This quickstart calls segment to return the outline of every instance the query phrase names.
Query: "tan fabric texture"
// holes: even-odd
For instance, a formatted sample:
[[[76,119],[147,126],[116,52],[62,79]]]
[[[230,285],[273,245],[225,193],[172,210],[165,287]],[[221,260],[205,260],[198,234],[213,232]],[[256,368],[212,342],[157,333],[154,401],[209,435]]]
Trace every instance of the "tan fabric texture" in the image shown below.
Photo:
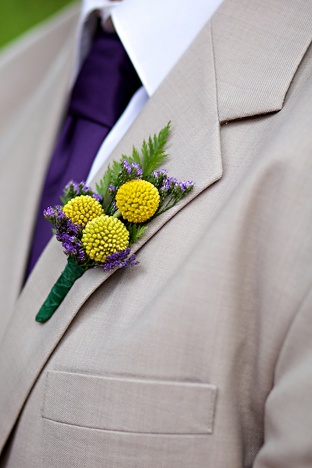
[[[312,9],[308,1],[225,0],[212,21],[208,23],[148,103],[109,159],[113,161],[172,120],[167,170],[179,179],[194,179],[195,191],[179,205],[151,223],[146,234],[135,247],[140,264],[137,268],[107,273],[92,269],[78,280],[51,321],[39,325],[33,318],[67,261],[58,242],[50,241],[20,296],[16,298],[30,234],[44,170],[63,110],[67,84],[62,68],[69,61],[74,21],[70,14],[64,23],[69,38],[54,58],[33,100],[31,122],[26,120],[27,106],[17,114],[14,139],[5,136],[1,189],[12,198],[1,196],[1,210],[7,220],[0,236],[6,269],[2,271],[3,336],[0,347],[0,442],[4,448],[0,461],[1,467],[215,468],[231,467],[278,468],[311,467],[312,323],[311,309],[312,259],[312,79]],[[42,128],[41,143],[35,153],[36,129]],[[23,169],[15,166],[23,153]],[[93,183],[102,176],[104,166]]]

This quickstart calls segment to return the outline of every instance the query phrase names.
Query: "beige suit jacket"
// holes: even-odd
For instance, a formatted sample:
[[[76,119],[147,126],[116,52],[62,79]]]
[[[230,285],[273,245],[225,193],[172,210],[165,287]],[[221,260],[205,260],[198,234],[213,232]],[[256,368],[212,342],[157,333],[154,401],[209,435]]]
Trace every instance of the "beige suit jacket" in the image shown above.
[[[115,160],[172,120],[167,171],[180,179],[194,179],[195,191],[173,209],[153,221],[144,237],[135,247],[140,264],[137,268],[107,273],[92,269],[77,281],[53,318],[43,325],[33,319],[67,261],[58,242],[51,240],[18,298],[19,291],[43,176],[65,104],[76,9],[69,10],[61,21],[52,24],[45,42],[31,43],[2,66],[1,76],[32,92],[22,103],[12,103],[4,94],[1,165],[1,251],[0,442],[4,448],[0,461],[0,467],[206,468],[249,467],[299,468],[312,466],[312,294],[312,48],[312,8],[309,0],[253,0],[226,0],[150,100],[109,160]],[[41,53],[45,44],[51,44],[47,56]],[[28,66],[22,61],[24,51],[29,59]],[[35,79],[31,78],[36,62]]]

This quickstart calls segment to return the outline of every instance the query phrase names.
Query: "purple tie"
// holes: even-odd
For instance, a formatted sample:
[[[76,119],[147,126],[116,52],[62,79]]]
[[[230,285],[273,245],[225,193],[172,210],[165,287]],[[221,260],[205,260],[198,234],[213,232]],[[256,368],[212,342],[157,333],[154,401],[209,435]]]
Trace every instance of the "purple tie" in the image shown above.
[[[73,89],[66,118],[54,150],[45,180],[33,236],[33,240],[26,275],[28,276],[45,246],[51,237],[52,233],[50,224],[45,220],[42,213],[46,207],[60,203],[60,197],[66,184],[71,180],[81,181],[86,179],[98,149],[106,136],[126,107],[135,91],[140,87],[141,83],[116,33],[106,33],[99,24],[97,29],[91,50],[82,67]]]

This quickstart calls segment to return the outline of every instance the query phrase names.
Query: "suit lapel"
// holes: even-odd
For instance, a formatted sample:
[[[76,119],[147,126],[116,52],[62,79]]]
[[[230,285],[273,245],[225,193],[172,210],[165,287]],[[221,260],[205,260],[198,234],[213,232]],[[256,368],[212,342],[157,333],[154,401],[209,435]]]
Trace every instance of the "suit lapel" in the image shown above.
[[[218,85],[218,103],[220,122],[225,122],[281,110],[289,87],[296,71],[311,42],[312,32],[311,16],[307,10],[307,2],[303,0],[298,0],[286,3],[281,0],[270,0],[270,6],[264,1],[233,0],[224,2],[213,17],[212,27],[216,72],[216,78]]]
[[[216,89],[210,27],[208,25],[148,103],[126,136],[111,156],[111,160],[119,160],[122,153],[130,153],[133,144],[140,146],[142,139],[156,132],[166,124],[168,120],[172,120],[172,134],[169,146],[170,159],[166,167],[170,174],[180,179],[193,179],[197,185],[193,193],[174,208],[152,222],[146,234],[134,247],[133,251],[137,250],[166,223],[168,219],[199,193],[221,177],[222,171],[216,97]],[[43,325],[35,322],[35,316],[65,264],[66,260],[60,245],[53,239],[47,247],[27,283],[19,299],[1,346],[0,359],[0,381],[6,381],[6,385],[1,392],[1,414],[5,415],[0,422],[0,438],[3,445],[10,432],[26,398],[39,373],[80,308],[87,299],[112,273],[104,273],[98,269],[90,270],[77,281],[51,320]],[[194,77],[198,78],[198,87],[193,88]],[[97,178],[102,177],[104,166]],[[204,74],[200,73],[201,68],[207,71]],[[10,375],[10,381],[6,379],[5,375]],[[206,90],[201,94],[200,89]]]

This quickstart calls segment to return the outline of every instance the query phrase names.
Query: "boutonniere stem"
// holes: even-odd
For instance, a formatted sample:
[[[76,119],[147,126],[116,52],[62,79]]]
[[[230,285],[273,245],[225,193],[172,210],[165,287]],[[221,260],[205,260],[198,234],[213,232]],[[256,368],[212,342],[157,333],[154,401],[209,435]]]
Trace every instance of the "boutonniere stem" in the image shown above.
[[[68,258],[66,266],[55,284],[51,290],[47,298],[41,307],[36,317],[36,321],[40,322],[44,322],[48,320],[59,306],[62,302],[73,285],[76,280],[82,276],[85,271],[85,269],[78,264],[73,258]]]
[[[44,216],[53,226],[53,231],[57,240],[61,242],[64,252],[68,257],[67,265],[36,316],[36,321],[45,322],[53,315],[77,279],[81,277],[88,269],[98,267],[105,271],[139,265],[135,255],[131,254],[131,246],[141,238],[148,227],[147,223],[174,206],[193,189],[193,182],[189,181],[178,182],[175,178],[169,176],[165,169],[158,169],[168,156],[165,149],[170,131],[170,121],[158,134],[143,141],[140,153],[134,146],[131,156],[123,156],[119,162],[115,162],[107,170],[94,191],[83,182],[77,183],[72,181],[68,183],[61,198],[62,204],[54,207],[48,207],[44,212]]]

